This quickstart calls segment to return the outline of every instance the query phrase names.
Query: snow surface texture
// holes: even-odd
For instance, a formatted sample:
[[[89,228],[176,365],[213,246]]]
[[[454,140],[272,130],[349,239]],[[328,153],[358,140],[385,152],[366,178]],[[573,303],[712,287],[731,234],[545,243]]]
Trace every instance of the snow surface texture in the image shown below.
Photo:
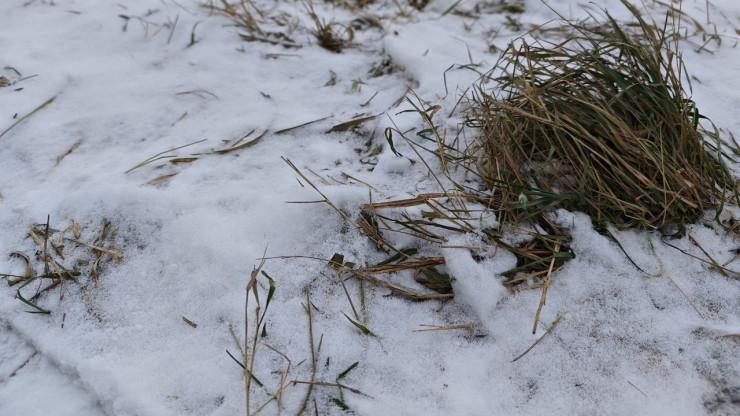
[[[397,141],[400,158],[384,143],[383,129],[395,126],[402,131],[425,128],[408,103],[395,104],[410,84],[419,98],[443,107],[436,117],[443,121],[479,75],[461,66],[475,64],[486,71],[498,58],[489,46],[504,47],[509,39],[521,35],[492,0],[476,18],[443,13],[454,1],[432,1],[422,13],[404,4],[382,0],[354,12],[327,3],[314,5],[320,18],[347,23],[362,15],[378,16],[382,27],[356,28],[353,44],[338,55],[321,48],[311,34],[312,24],[301,1],[254,2],[273,16],[285,11],[291,25],[266,29],[286,31],[301,49],[240,40],[231,21],[189,1],[5,0],[0,15],[0,66],[10,85],[0,89],[0,131],[55,96],[55,100],[0,137],[0,273],[23,274],[24,261],[9,254],[19,250],[31,255],[40,249],[27,235],[32,223],[49,223],[58,230],[79,222],[82,241],[93,242],[105,218],[118,230],[111,247],[122,254],[122,261],[104,260],[98,284],[88,282],[89,264],[78,281],[45,293],[36,302],[51,315],[30,314],[7,284],[0,289],[0,415],[245,415],[244,373],[225,351],[240,355],[229,328],[243,341],[245,284],[262,255],[329,258],[335,252],[358,264],[374,264],[386,257],[325,204],[287,204],[323,199],[280,158],[290,159],[337,206],[353,216],[368,199],[368,187],[344,173],[372,185],[375,202],[440,190],[412,149]],[[616,245],[593,230],[586,216],[559,210],[557,220],[572,233],[575,257],[552,281],[536,334],[531,331],[540,291],[508,292],[499,274],[516,262],[505,250],[485,252],[479,262],[467,250],[422,246],[431,254],[444,255],[456,296],[453,302],[414,302],[366,284],[362,308],[358,282],[349,280],[346,287],[371,335],[364,335],[344,317],[353,313],[335,272],[324,262],[307,258],[269,259],[262,268],[275,280],[276,292],[266,316],[266,337],[260,340],[286,356],[260,346],[253,371],[265,387],[252,385],[252,411],[276,393],[290,359],[289,381],[312,379],[305,288],[310,287],[314,340],[318,350],[316,381],[345,384],[364,393],[356,394],[329,386],[313,386],[308,413],[345,414],[339,402],[362,415],[529,415],[740,414],[740,350],[737,338],[722,336],[740,333],[740,283],[659,242],[635,231],[616,234],[634,261],[656,278],[638,272]],[[728,132],[740,133],[740,90],[735,83],[740,54],[735,46],[740,7],[735,0],[713,0],[710,18],[725,41],[713,54],[686,49],[684,59],[694,79],[693,96],[702,111]],[[736,241],[700,223],[688,230],[720,264],[733,257]],[[307,385],[292,385],[261,414],[294,414],[306,395]],[[516,22],[540,24],[557,17],[543,2],[527,0]],[[356,131],[326,133],[331,127],[359,115],[380,115]],[[248,141],[267,131],[260,143],[231,153],[201,155],[228,146],[254,129]],[[206,139],[168,154],[199,159],[175,165],[165,158],[124,173],[153,155]],[[552,0],[549,5],[567,18],[587,16],[576,1]],[[472,339],[466,330],[413,332],[428,325],[474,325]],[[447,246],[481,245],[480,237],[450,234]],[[704,20],[706,1],[685,0],[684,11]],[[512,363],[559,318],[559,324],[525,356]],[[390,278],[420,291],[409,273]],[[626,18],[622,5],[603,2],[617,18]],[[685,238],[675,244],[701,257],[702,253]],[[444,123],[453,132],[461,119],[453,113]],[[278,135],[274,132],[319,119],[323,120]],[[268,281],[260,275],[260,297],[264,301]],[[462,1],[457,10],[472,10],[475,4]],[[339,380],[339,375],[357,361],[358,365]],[[372,68],[383,70],[379,77],[367,75]],[[142,185],[170,173],[176,176]]]

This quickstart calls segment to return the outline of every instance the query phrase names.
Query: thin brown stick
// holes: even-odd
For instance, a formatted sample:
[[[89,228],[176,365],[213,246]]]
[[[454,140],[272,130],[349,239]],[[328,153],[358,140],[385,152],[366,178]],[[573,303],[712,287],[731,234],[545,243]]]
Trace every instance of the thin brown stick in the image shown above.
[[[182,319],[185,323],[194,328],[197,328],[198,325],[190,320],[183,316],[181,316]]]
[[[15,376],[19,370],[20,370],[26,366],[38,353],[38,351],[34,351],[26,360],[11,373],[7,378],[11,378]]]
[[[646,394],[631,382],[629,381],[627,381],[630,385],[643,395],[643,396],[648,397],[647,394]]]
[[[59,164],[64,158],[70,154],[80,146],[83,140],[79,140],[76,142],[61,155],[56,159],[56,164],[54,165],[59,165]]]
[[[670,281],[681,293],[689,303],[692,307],[702,319],[705,319],[698,309],[688,296],[674,280],[668,275],[666,275]]]
[[[542,336],[537,339],[530,347],[521,354],[512,360],[511,362],[515,362],[521,358],[529,352],[548,334],[549,334],[552,329],[562,320],[563,316],[562,314],[560,317],[558,317]]]

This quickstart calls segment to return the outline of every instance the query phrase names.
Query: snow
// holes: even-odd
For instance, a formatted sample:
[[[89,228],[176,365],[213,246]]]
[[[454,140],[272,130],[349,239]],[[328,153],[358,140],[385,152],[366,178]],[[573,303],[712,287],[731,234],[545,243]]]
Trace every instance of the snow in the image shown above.
[[[39,248],[28,235],[32,222],[64,230],[77,220],[83,241],[93,244],[105,218],[118,231],[111,247],[122,254],[121,262],[104,255],[98,284],[89,280],[89,264],[78,281],[43,294],[36,303],[51,315],[29,314],[30,308],[15,298],[17,286],[0,285],[0,415],[245,415],[243,370],[226,354],[241,355],[230,330],[244,343],[245,286],[266,251],[264,270],[275,282],[275,295],[266,313],[266,338],[257,351],[253,373],[265,386],[252,385],[252,412],[277,392],[289,363],[288,380],[311,380],[312,369],[305,287],[310,288],[313,341],[318,350],[315,380],[357,388],[362,394],[315,384],[307,412],[345,414],[336,398],[358,415],[475,414],[731,415],[740,413],[740,352],[735,335],[740,333],[740,282],[661,242],[659,235],[613,231],[642,274],[614,242],[594,231],[586,215],[559,210],[553,217],[572,235],[575,258],[553,277],[535,334],[532,330],[540,290],[509,292],[499,274],[516,264],[512,253],[491,247],[479,249],[480,262],[464,246],[485,246],[479,235],[450,233],[443,247],[398,236],[394,242],[446,260],[444,271],[454,277],[455,300],[415,302],[365,283],[363,305],[357,280],[345,282],[361,321],[374,335],[364,335],[344,315],[357,320],[336,273],[325,261],[337,252],[358,265],[376,264],[387,256],[325,203],[287,203],[324,199],[281,158],[291,161],[333,204],[354,219],[365,203],[408,198],[422,192],[440,192],[438,183],[412,148],[395,135],[396,157],[384,139],[385,127],[420,130],[427,127],[407,102],[395,103],[412,86],[411,102],[442,107],[435,117],[451,134],[459,125],[456,102],[495,61],[508,40],[523,35],[509,28],[497,2],[481,3],[489,11],[475,18],[443,13],[454,1],[433,2],[421,13],[401,2],[379,1],[353,13],[334,2],[313,5],[320,17],[346,24],[361,14],[378,16],[383,28],[355,29],[354,44],[338,54],[321,48],[311,34],[312,24],[301,1],[255,1],[262,10],[292,16],[287,27],[265,22],[265,30],[286,31],[301,49],[240,40],[232,22],[190,1],[5,0],[0,18],[0,73],[13,84],[0,89],[0,131],[52,98],[51,102],[0,137],[0,273],[23,274],[24,262],[10,253],[21,251],[33,258]],[[726,132],[739,134],[740,89],[734,83],[740,52],[735,46],[740,7],[732,0],[713,0],[710,18],[724,42],[700,54],[683,45],[697,106]],[[721,264],[735,256],[736,240],[705,221],[688,227],[689,234]],[[268,403],[261,414],[295,414],[307,393],[306,384],[286,387],[279,402]],[[523,15],[511,15],[526,27],[558,17],[540,1],[526,0]],[[548,1],[563,16],[581,18],[587,15],[575,0]],[[94,251],[67,241],[66,268],[78,258],[94,259]],[[334,126],[360,116],[379,115],[356,130],[326,133]],[[684,0],[682,9],[704,23],[706,1]],[[233,146],[251,131],[245,142],[267,132],[254,146],[223,154],[208,153]],[[125,172],[159,153],[198,160],[175,164],[164,158]],[[394,283],[422,291],[409,272],[387,277]],[[670,243],[700,258],[705,255],[685,237]],[[431,326],[472,325],[474,329],[423,331]],[[619,1],[606,5],[616,18],[627,16]],[[259,298],[264,303],[269,281],[258,275]],[[385,74],[372,78],[368,72],[391,59]],[[249,296],[249,331],[254,331],[254,295]],[[483,214],[473,222],[482,228],[498,225]],[[551,331],[527,354],[513,361],[552,327]],[[432,171],[439,172],[439,162],[423,154]],[[460,2],[458,10],[473,10],[474,1]],[[35,282],[22,293],[33,296]]]

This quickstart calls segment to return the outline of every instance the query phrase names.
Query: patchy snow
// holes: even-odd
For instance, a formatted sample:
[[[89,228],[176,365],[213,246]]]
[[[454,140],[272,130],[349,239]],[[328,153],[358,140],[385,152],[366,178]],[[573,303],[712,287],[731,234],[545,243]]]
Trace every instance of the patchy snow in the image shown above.
[[[572,234],[575,258],[553,277],[535,334],[532,329],[541,291],[509,292],[499,274],[516,264],[512,254],[500,248],[460,249],[485,245],[479,235],[450,233],[444,247],[398,236],[398,247],[416,245],[425,255],[446,257],[445,271],[454,277],[455,300],[415,302],[365,283],[363,303],[357,280],[345,282],[352,305],[327,259],[337,252],[358,265],[376,264],[387,256],[325,203],[295,204],[285,202],[324,199],[281,158],[289,160],[339,209],[354,219],[364,204],[441,190],[418,154],[399,137],[394,137],[396,156],[383,137],[387,126],[407,131],[427,128],[403,96],[442,108],[434,118],[452,133],[461,120],[453,111],[460,97],[496,60],[500,49],[531,26],[562,16],[577,18],[588,16],[575,0],[524,1],[524,14],[501,13],[501,2],[462,1],[456,8],[470,15],[444,14],[455,1],[432,1],[422,13],[401,2],[378,1],[354,12],[329,2],[313,6],[322,19],[346,24],[361,16],[376,16],[382,27],[357,22],[353,44],[337,55],[320,47],[310,32],[314,28],[302,1],[254,1],[269,16],[286,15],[284,27],[268,20],[263,30],[286,33],[301,49],[241,40],[232,22],[191,1],[5,0],[0,17],[0,73],[10,85],[0,88],[0,132],[49,100],[55,99],[0,136],[0,273],[23,275],[25,263],[11,252],[25,252],[36,267],[44,251],[28,236],[32,223],[49,225],[73,237],[72,220],[79,222],[79,239],[93,245],[105,219],[118,233],[104,244],[122,255],[121,261],[103,255],[98,283],[88,278],[97,252],[67,240],[62,265],[69,268],[80,258],[80,278],[41,295],[35,302],[52,314],[32,314],[5,282],[0,287],[0,415],[245,415],[243,370],[226,354],[241,355],[230,330],[244,343],[245,285],[266,250],[265,270],[277,287],[265,319],[267,334],[256,354],[254,373],[264,387],[252,383],[252,412],[279,390],[283,373],[290,366],[286,380],[312,380],[311,355],[305,288],[311,288],[313,342],[318,350],[315,380],[357,388],[363,394],[315,384],[308,403],[308,413],[344,414],[341,404],[362,415],[465,414],[631,414],[724,415],[740,414],[740,282],[662,243],[658,235],[613,231],[642,274],[613,242],[593,230],[586,215],[559,210],[554,218]],[[699,108],[729,135],[740,131],[740,90],[734,82],[740,57],[736,43],[740,6],[731,0],[713,0],[709,17],[724,41],[699,54],[686,43],[684,57]],[[737,242],[723,231],[698,223],[687,231],[721,264],[733,258]],[[289,385],[261,414],[296,413],[307,394],[307,384]],[[684,0],[683,11],[704,23],[706,1]],[[327,132],[333,127],[357,117],[378,116],[354,130]],[[393,283],[422,291],[409,272],[388,277]],[[699,257],[706,257],[687,237],[671,243]],[[264,303],[269,281],[262,275],[257,277],[259,297]],[[626,18],[625,9],[616,0],[607,7],[616,18]],[[353,308],[372,335],[365,335],[342,314],[355,320]],[[260,141],[243,149],[213,154],[254,139],[266,132]],[[526,356],[516,359],[557,321],[557,325]],[[249,295],[249,329],[253,331],[255,298]],[[28,298],[42,287],[35,282],[22,290]],[[432,331],[417,330],[456,325],[474,328]],[[481,228],[498,225],[483,215],[476,222]],[[439,171],[439,160],[423,155],[433,171]],[[130,169],[157,155],[170,157]]]

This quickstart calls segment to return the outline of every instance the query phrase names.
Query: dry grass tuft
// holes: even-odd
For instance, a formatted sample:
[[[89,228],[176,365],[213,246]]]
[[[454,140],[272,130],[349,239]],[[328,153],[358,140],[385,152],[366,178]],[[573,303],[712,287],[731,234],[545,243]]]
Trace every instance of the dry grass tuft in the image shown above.
[[[210,0],[206,3],[202,3],[201,6],[210,10],[212,13],[225,15],[235,22],[237,26],[251,33],[263,34],[263,32],[260,26],[265,20],[265,15],[251,0],[243,0],[233,3],[223,0],[218,1]]]
[[[117,229],[113,228],[110,222],[104,219],[95,239],[90,243],[84,241],[81,226],[72,219],[71,225],[61,231],[50,227],[48,218],[45,224],[32,224],[28,234],[34,245],[30,249],[35,251],[35,256],[30,256],[21,250],[13,252],[10,256],[23,260],[25,271],[21,274],[0,273],[0,277],[5,278],[9,286],[18,286],[15,297],[31,308],[30,313],[52,314],[50,310],[44,309],[35,303],[46,293],[59,287],[60,302],[65,293],[71,292],[64,285],[72,282],[79,287],[84,300],[95,317],[102,322],[102,318],[90,294],[90,286],[99,287],[100,274],[105,264],[112,258],[121,261],[123,256],[113,248],[117,235]],[[25,296],[23,289],[28,286],[36,286],[35,294]],[[85,273],[89,275],[86,281],[82,282]],[[34,281],[39,285],[31,285]]]
[[[294,23],[292,17],[287,15],[278,13],[273,15],[260,9],[252,0],[241,0],[232,3],[225,0],[208,0],[208,2],[201,3],[201,7],[208,9],[213,14],[220,14],[230,19],[241,32],[237,35],[243,40],[249,42],[259,42],[282,46],[286,48],[302,48],[301,44],[297,43],[287,35],[293,30]],[[277,30],[270,30],[265,27],[270,27]]]
[[[332,21],[328,23],[323,19],[319,18],[314,9],[312,1],[308,0],[304,5],[308,14],[314,23],[315,28],[311,31],[318,41],[320,46],[335,53],[340,53],[354,38],[354,32],[351,26],[348,26]]]
[[[598,224],[610,223],[619,228],[643,227],[662,229],[675,224],[682,233],[684,224],[695,222],[707,209],[721,209],[729,194],[738,191],[725,161],[729,156],[715,126],[708,130],[698,124],[704,118],[687,95],[683,82],[687,78],[680,54],[667,48],[666,23],[662,29],[652,21],[646,21],[636,8],[622,0],[638,22],[630,26],[620,24],[607,13],[608,29],[574,26],[573,34],[560,43],[540,41],[512,43],[503,54],[499,62],[476,89],[469,112],[469,124],[480,128],[487,155],[477,168],[510,220],[535,217],[556,206],[586,212]]]

